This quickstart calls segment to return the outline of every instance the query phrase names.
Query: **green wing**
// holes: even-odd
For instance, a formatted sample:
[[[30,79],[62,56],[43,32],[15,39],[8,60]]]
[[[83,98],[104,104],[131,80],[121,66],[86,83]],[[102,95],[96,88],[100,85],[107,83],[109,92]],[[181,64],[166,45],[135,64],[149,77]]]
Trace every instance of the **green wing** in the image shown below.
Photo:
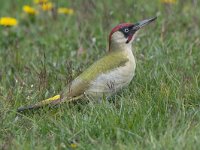
[[[63,95],[67,96],[68,97],[73,97],[78,96],[84,93],[84,92],[89,86],[92,80],[93,81],[99,75],[110,71],[115,68],[125,65],[125,64],[128,60],[127,56],[121,51],[114,51],[116,52],[111,52],[96,62],[87,69],[74,80],[72,82],[67,88],[68,91],[63,91]],[[67,94],[64,94],[65,93]]]

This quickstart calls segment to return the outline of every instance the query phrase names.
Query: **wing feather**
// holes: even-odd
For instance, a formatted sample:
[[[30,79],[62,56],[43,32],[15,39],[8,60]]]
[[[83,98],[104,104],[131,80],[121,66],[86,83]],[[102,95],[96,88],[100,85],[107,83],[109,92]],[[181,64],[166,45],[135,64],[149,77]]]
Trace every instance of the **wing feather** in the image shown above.
[[[64,92],[63,90],[63,95],[66,97],[74,97],[84,94],[85,90],[89,87],[90,83],[94,80],[101,74],[108,72],[115,68],[122,66],[124,66],[127,61],[128,61],[128,57],[121,51],[114,51],[116,52],[111,52],[102,58],[100,59],[92,65],[82,73],[67,86],[67,90],[66,88]]]

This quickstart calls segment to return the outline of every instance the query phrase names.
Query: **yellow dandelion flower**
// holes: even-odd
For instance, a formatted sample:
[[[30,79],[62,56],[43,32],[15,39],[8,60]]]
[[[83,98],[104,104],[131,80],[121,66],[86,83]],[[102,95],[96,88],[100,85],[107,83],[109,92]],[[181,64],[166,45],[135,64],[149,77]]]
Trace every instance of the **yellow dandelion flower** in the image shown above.
[[[73,143],[69,145],[71,146],[70,147],[74,149],[77,148],[77,144]]]
[[[58,13],[61,14],[68,14],[70,15],[74,14],[74,10],[70,8],[66,8],[62,7],[64,8],[58,8]]]
[[[38,12],[32,7],[28,5],[24,5],[23,7],[23,11],[28,14],[33,15],[37,14]]]
[[[42,6],[41,6],[43,11],[46,11],[54,9],[53,8],[53,3],[49,2],[45,3],[43,3]]]
[[[1,18],[0,19],[0,25],[5,26],[16,26],[18,22],[17,21],[15,18],[7,17],[3,17]]]
[[[49,1],[47,0],[34,0],[35,5],[36,4],[40,4],[47,3]]]
[[[176,0],[161,0],[161,3],[172,4],[174,4],[178,1]]]

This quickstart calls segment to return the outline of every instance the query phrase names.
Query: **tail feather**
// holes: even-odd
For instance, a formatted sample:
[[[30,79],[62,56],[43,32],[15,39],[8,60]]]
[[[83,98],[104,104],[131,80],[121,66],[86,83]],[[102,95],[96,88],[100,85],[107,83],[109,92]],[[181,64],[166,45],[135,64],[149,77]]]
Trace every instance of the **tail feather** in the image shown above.
[[[65,102],[69,102],[82,98],[83,95],[78,96],[73,98],[69,98],[67,99],[61,98],[61,97],[60,95],[56,95],[56,96],[49,98],[45,100],[43,100],[35,104],[31,104],[33,105],[19,107],[17,110],[17,112],[22,112],[28,110],[33,110],[41,108],[41,107],[49,105],[49,106],[53,106],[57,104],[59,104]]]
[[[19,112],[21,112],[27,110],[37,109],[44,106],[49,105],[54,105],[60,102],[61,100],[60,99],[60,95],[56,95],[56,96],[49,98],[45,100],[42,100],[42,101],[32,105],[19,107],[17,110]]]

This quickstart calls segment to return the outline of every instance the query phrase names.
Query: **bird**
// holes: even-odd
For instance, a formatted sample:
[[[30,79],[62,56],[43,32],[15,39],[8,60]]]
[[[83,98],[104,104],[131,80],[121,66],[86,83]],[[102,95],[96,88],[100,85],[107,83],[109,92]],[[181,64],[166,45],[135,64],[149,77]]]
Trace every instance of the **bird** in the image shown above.
[[[109,44],[108,51],[105,56],[101,58],[95,62],[88,68],[77,77],[68,84],[60,94],[39,102],[31,105],[19,107],[17,110],[18,112],[22,112],[26,110],[32,110],[40,108],[46,106],[54,106],[58,104],[61,104],[65,102],[70,102],[78,100],[88,96],[98,99],[104,96],[109,97],[117,92],[123,88],[129,85],[135,74],[136,64],[135,58],[132,51],[132,44],[139,30],[148,24],[156,20],[157,16],[152,18],[143,20],[136,23],[122,23],[114,27],[111,31],[109,35]]]

